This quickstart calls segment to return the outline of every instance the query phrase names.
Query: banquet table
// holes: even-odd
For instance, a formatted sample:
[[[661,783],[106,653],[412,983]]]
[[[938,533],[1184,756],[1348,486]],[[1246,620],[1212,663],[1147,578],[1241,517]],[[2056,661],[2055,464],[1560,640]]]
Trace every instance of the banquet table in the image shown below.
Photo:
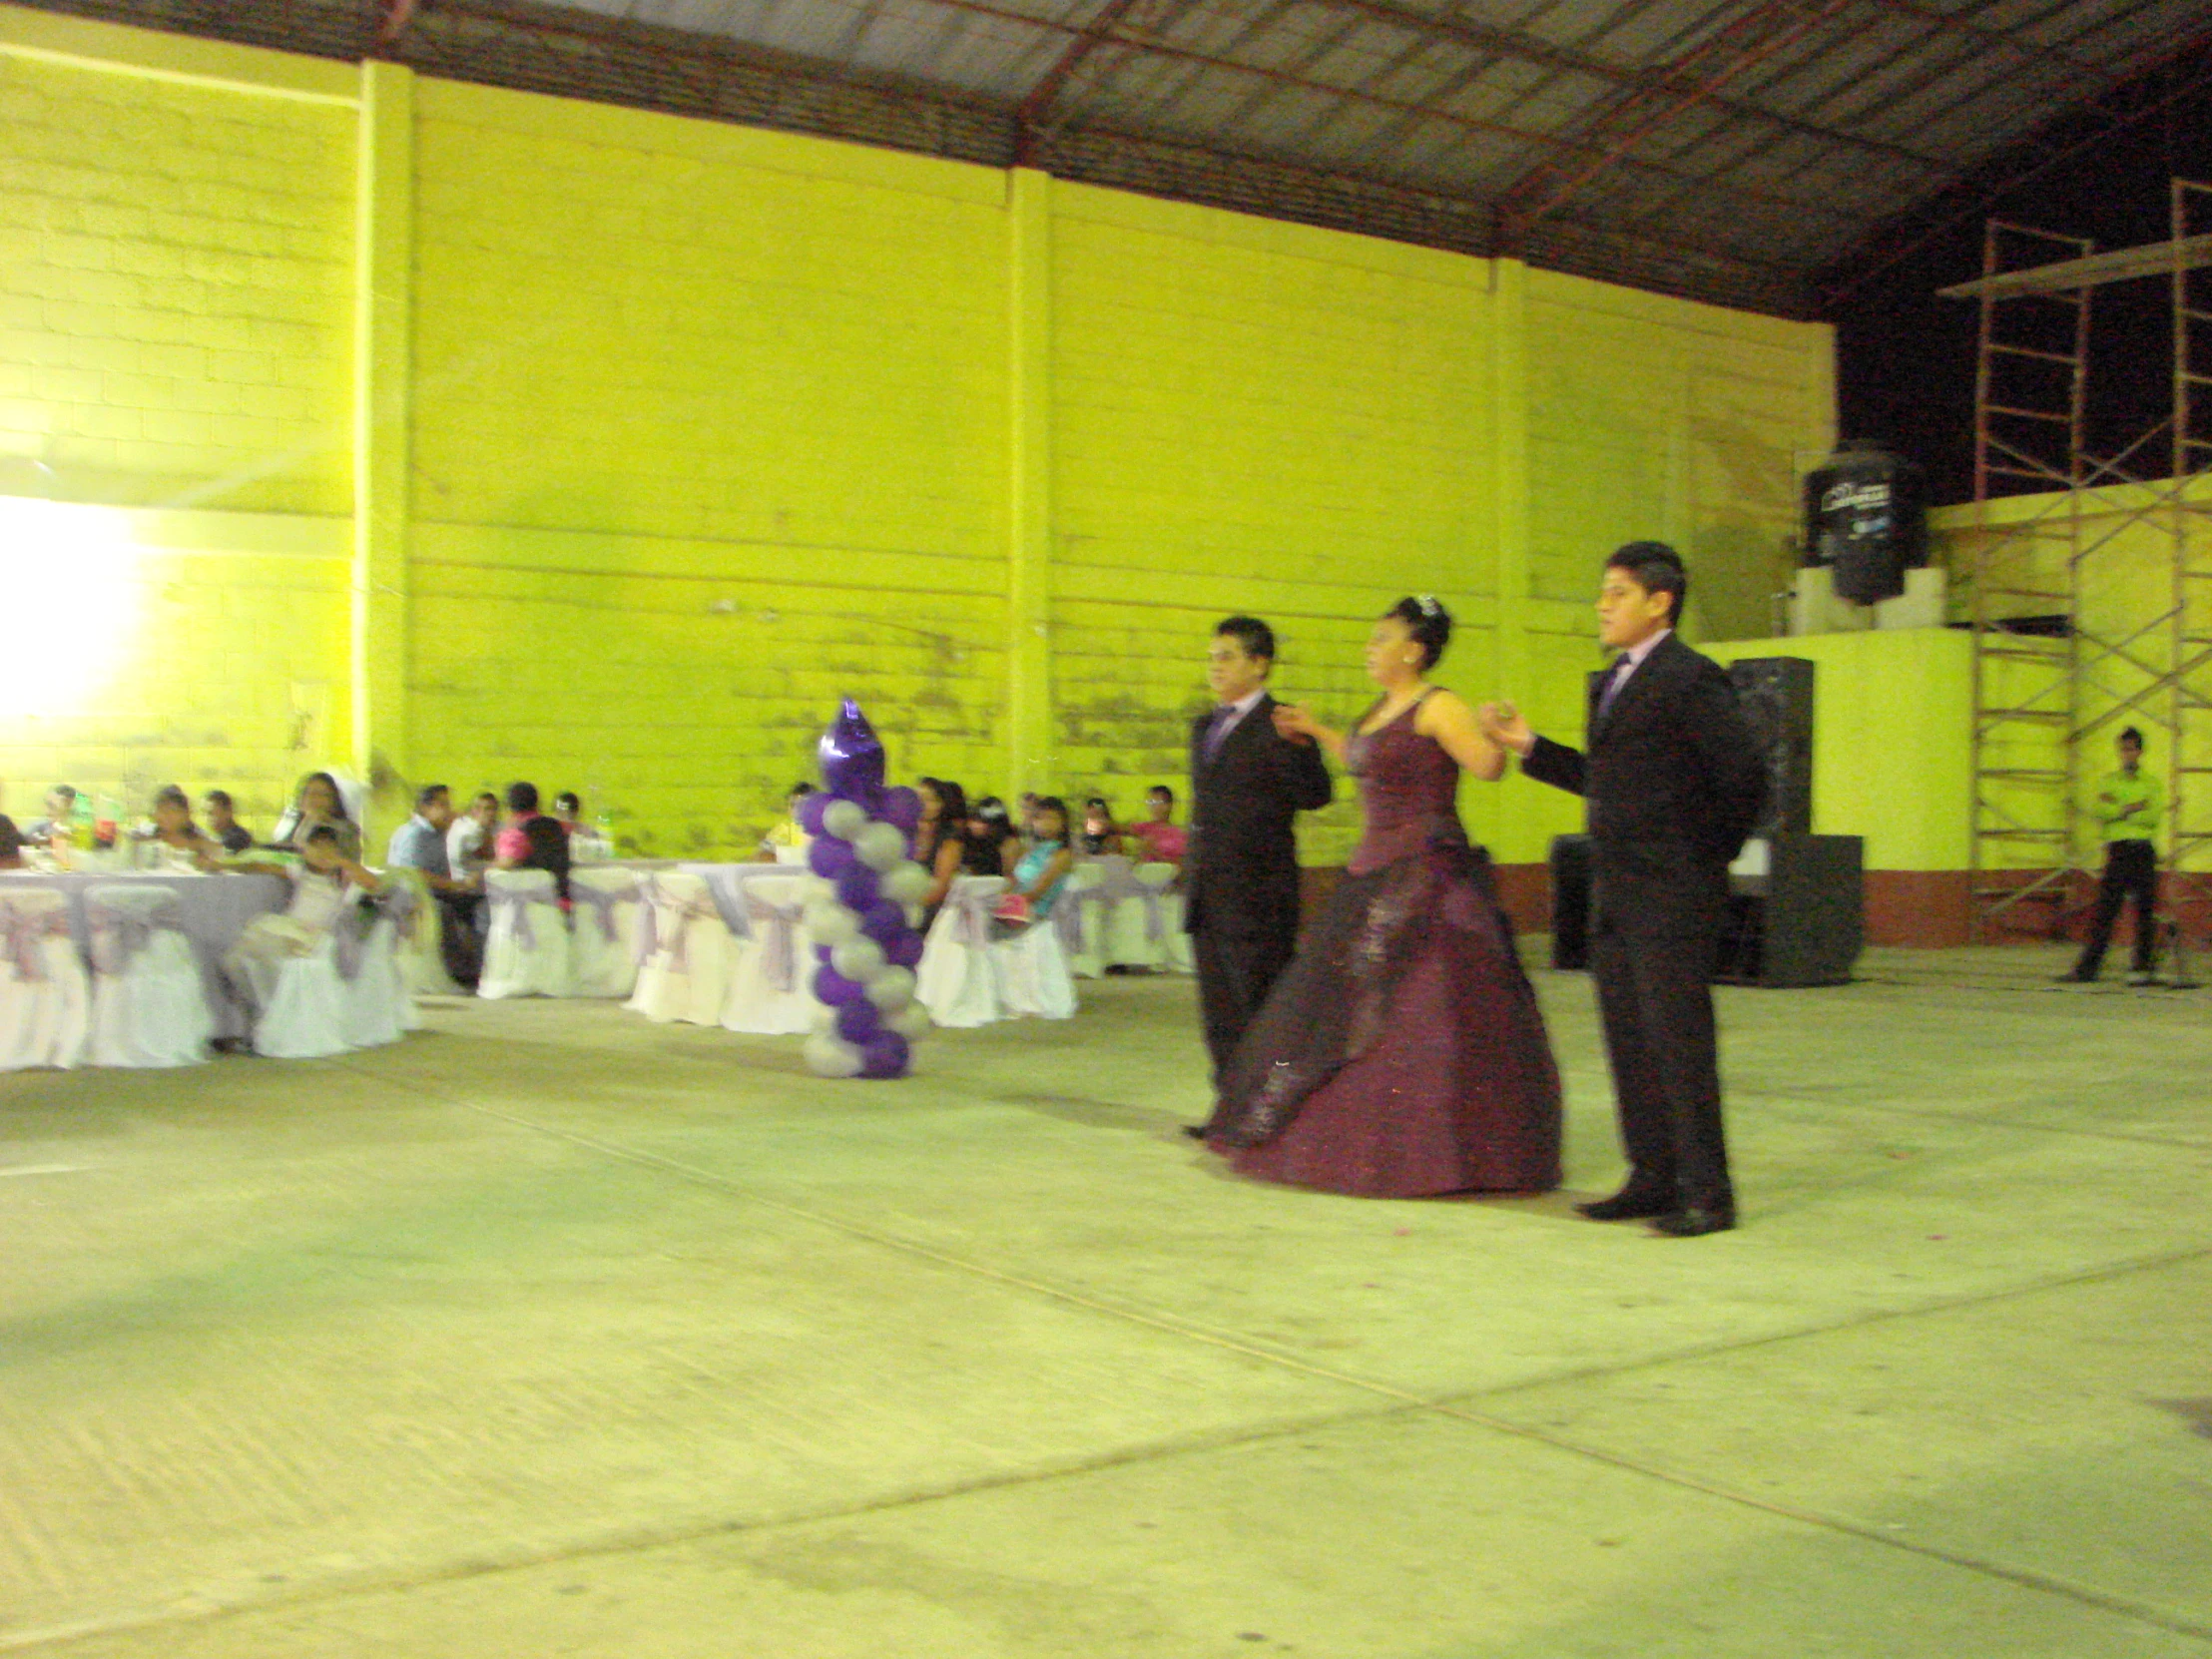
[[[761,862],[687,862],[675,866],[683,872],[700,876],[706,883],[718,911],[734,936],[743,939],[751,936],[752,929],[743,890],[747,883],[756,880],[811,878],[811,871],[804,865]]]
[[[249,1033],[248,1012],[231,997],[220,972],[222,958],[256,916],[282,911],[290,898],[289,886],[281,877],[265,873],[210,874],[139,872],[81,872],[59,873],[0,871],[8,890],[43,888],[65,894],[72,936],[80,954],[90,961],[91,935],[85,900],[87,889],[104,885],[164,885],[177,895],[179,924],[193,950],[219,1037],[243,1037]]]

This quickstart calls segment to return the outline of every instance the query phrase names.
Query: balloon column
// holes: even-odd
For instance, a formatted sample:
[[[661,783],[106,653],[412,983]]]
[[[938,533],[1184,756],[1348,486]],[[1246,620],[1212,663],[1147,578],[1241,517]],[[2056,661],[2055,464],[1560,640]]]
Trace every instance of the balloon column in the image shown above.
[[[907,856],[908,838],[920,820],[921,803],[910,788],[885,789],[883,748],[855,702],[848,698],[818,746],[825,789],[804,801],[799,822],[812,836],[808,860],[817,878],[804,915],[819,960],[811,985],[825,1008],[805,1049],[810,1068],[822,1076],[887,1078],[905,1074],[911,1043],[930,1030],[928,1013],[914,997],[915,969],[922,954],[919,901],[930,887],[927,872]]]

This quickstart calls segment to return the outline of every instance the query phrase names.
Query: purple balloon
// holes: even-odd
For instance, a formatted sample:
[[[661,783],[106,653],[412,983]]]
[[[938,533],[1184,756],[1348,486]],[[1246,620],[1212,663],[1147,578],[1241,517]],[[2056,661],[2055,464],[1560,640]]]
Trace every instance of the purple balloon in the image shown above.
[[[924,941],[920,934],[906,929],[894,937],[881,942],[886,960],[892,965],[909,969],[917,967],[924,952]]]
[[[819,968],[813,978],[813,990],[817,999],[832,1007],[842,1008],[865,999],[865,986],[840,974],[832,967],[825,965]]]
[[[847,846],[848,863],[842,871],[835,874],[837,897],[845,906],[864,914],[880,897],[877,873],[856,861]]]
[[[843,699],[839,714],[817,745],[822,774],[829,790],[834,795],[870,806],[881,791],[885,762],[881,743],[853,699]]]
[[[846,1040],[864,1047],[884,1032],[879,1010],[865,1000],[846,1003],[840,1008],[836,1018],[836,1032]]]
[[[879,944],[887,946],[906,926],[903,906],[888,898],[880,898],[861,914],[861,931]]]
[[[896,787],[885,792],[880,812],[881,817],[909,835],[916,830],[922,816],[922,805],[918,792],[906,787]]]
[[[824,814],[835,798],[825,792],[817,791],[806,797],[803,801],[797,815],[800,826],[810,836],[822,836],[825,832]]]
[[[906,1039],[894,1031],[884,1030],[862,1045],[863,1061],[861,1075],[870,1078],[887,1078],[902,1075],[907,1069],[910,1053]]]
[[[810,844],[808,853],[810,866],[818,876],[834,880],[855,869],[860,869],[872,877],[872,873],[860,866],[850,843],[827,834],[816,836]]]

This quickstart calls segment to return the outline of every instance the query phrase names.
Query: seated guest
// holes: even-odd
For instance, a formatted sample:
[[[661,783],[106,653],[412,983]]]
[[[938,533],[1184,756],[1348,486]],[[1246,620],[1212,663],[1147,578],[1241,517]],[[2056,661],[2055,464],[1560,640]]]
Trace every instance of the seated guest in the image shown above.
[[[1093,797],[1086,802],[1083,827],[1079,842],[1083,851],[1091,855],[1119,854],[1123,849],[1123,834],[1114,824],[1109,805],[1104,798]]]
[[[441,912],[441,953],[448,976],[465,987],[473,987],[481,973],[482,943],[478,930],[481,881],[454,876],[445,838],[456,819],[447,785],[429,785],[418,791],[414,815],[391,833],[387,849],[386,865],[419,870]]]
[[[573,792],[563,792],[554,798],[553,818],[571,837],[585,829],[581,819],[581,798]]]
[[[468,811],[457,816],[447,833],[448,870],[455,878],[480,884],[482,873],[492,862],[492,844],[498,828],[499,798],[490,792],[483,792],[475,797]]]
[[[236,820],[232,795],[223,790],[214,788],[204,795],[208,833],[227,853],[236,854],[250,850],[254,844],[252,834]]]
[[[915,833],[912,857],[931,874],[931,886],[922,900],[924,932],[966,864],[969,813],[962,787],[950,781],[924,778],[915,786],[922,802],[922,817]]]
[[[1180,865],[1186,855],[1188,843],[1187,831],[1172,822],[1175,799],[1173,791],[1165,786],[1155,786],[1146,793],[1148,818],[1127,830],[1129,838],[1139,843],[1139,848],[1147,861],[1168,862]]]
[[[360,830],[347,816],[339,787],[330,773],[320,771],[307,775],[300,784],[293,803],[279,819],[272,833],[272,842],[303,851],[306,833],[318,826],[328,826],[335,831],[340,851],[345,859],[358,863],[363,853]]]
[[[1069,844],[1068,814],[1065,804],[1055,797],[1040,797],[1031,818],[1032,841],[1011,870],[1007,897],[1025,900],[1030,920],[1040,920],[1049,914],[1063,887],[1074,856]]]
[[[798,819],[799,810],[806,798],[815,792],[814,785],[800,781],[787,794],[786,817],[770,830],[760,842],[760,855],[765,860],[796,861],[796,852],[806,847],[811,839]]]
[[[170,785],[162,788],[155,797],[153,807],[154,829],[145,841],[150,849],[156,849],[162,861],[213,870],[225,853],[224,847],[205,833],[192,820],[189,799],[181,787]]]
[[[0,815],[0,870],[19,870],[26,867],[22,853],[23,837],[14,822],[4,815]]]
[[[380,878],[342,851],[342,837],[336,826],[327,823],[311,825],[298,835],[299,861],[276,870],[292,882],[292,899],[282,915],[261,915],[248,925],[222,960],[222,974],[258,1016],[269,1007],[285,960],[310,953],[332,929],[351,898],[381,890]]]
[[[519,782],[509,786],[506,799],[510,815],[509,824],[498,832],[494,845],[494,866],[501,869],[544,869],[553,875],[558,898],[565,906],[569,897],[570,852],[567,834],[556,821],[539,813],[539,794],[534,784]]]
[[[25,841],[50,842],[59,834],[68,833],[73,826],[78,792],[69,785],[58,785],[47,793],[44,805],[45,813],[42,818],[27,822],[20,830]]]
[[[1009,876],[1020,851],[1020,838],[1009,821],[1005,806],[997,797],[985,796],[974,803],[967,818],[968,833],[963,851],[962,874]]]

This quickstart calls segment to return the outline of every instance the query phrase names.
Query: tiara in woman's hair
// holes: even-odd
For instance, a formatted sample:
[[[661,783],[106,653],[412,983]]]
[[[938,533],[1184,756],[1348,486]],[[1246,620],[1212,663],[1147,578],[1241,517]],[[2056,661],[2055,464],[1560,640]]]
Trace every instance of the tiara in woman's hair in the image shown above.
[[[1416,604],[1424,617],[1433,618],[1440,614],[1441,606],[1434,596],[1424,594],[1416,597]]]

